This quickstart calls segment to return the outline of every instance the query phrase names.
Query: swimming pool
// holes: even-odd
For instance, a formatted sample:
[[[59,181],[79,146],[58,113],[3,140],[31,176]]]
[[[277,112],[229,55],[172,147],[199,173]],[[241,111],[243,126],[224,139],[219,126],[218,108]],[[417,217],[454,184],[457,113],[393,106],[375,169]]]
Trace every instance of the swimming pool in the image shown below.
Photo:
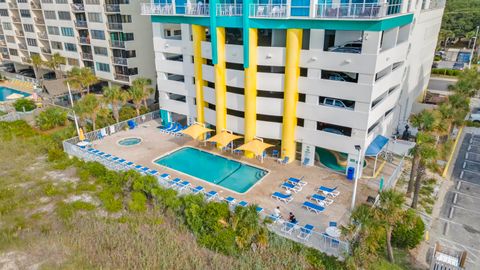
[[[131,138],[126,138],[119,141],[118,142],[119,145],[124,146],[133,146],[141,143],[142,139],[141,138],[133,137]]]
[[[246,164],[217,155],[203,151],[199,149],[191,147],[183,147],[154,161],[155,163],[172,169],[231,190],[237,193],[245,193],[266,175],[269,174],[267,170],[262,169]]]
[[[4,87],[0,86],[0,102],[2,101],[6,101],[8,96],[14,94],[19,94],[24,96],[25,97],[30,96],[30,94],[13,89],[6,87]]]

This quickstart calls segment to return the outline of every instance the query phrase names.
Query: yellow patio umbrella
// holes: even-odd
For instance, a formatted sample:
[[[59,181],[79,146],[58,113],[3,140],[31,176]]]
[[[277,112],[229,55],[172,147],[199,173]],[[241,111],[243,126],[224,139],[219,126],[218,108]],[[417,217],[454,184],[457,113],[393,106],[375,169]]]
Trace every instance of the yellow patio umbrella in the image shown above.
[[[265,143],[260,139],[256,138],[250,141],[251,142],[246,143],[235,149],[236,150],[248,151],[253,153],[257,156],[261,156],[263,161],[263,153],[265,150],[266,149],[274,146],[274,145],[266,143]]]
[[[226,130],[224,130],[212,137],[207,140],[209,142],[214,142],[221,146],[226,146],[231,142],[236,139],[242,138],[242,136],[236,135]]]
[[[79,134],[77,135],[79,135],[79,139],[80,141],[84,141],[85,139],[85,137],[83,129],[80,128],[79,130]]]
[[[213,131],[214,130],[204,127],[202,124],[196,123],[181,131],[181,133],[185,134],[193,138],[193,139],[197,139],[199,137],[203,134]]]

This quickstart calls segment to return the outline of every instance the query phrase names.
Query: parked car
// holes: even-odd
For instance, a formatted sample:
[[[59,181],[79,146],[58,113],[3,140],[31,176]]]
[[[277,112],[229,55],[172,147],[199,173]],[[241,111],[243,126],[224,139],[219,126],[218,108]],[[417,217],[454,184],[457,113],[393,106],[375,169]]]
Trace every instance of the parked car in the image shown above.
[[[336,73],[336,72],[334,73],[329,73],[327,78],[330,80],[340,81],[351,82],[355,82],[355,80],[351,77],[344,73],[338,72],[340,73]]]
[[[474,109],[474,110],[471,114],[469,120],[476,123],[480,123],[480,108],[476,108],[478,109]]]
[[[439,64],[438,62],[433,62],[432,64],[432,68],[438,68]]]
[[[50,72],[46,73],[42,76],[44,80],[52,80],[56,79],[56,77],[55,72]]]
[[[34,78],[35,78],[35,73],[33,69],[25,69],[21,70],[17,73],[23,76]]]
[[[454,62],[453,69],[454,70],[464,70],[465,66],[465,63],[460,62],[456,62],[455,64]]]
[[[336,134],[339,135],[344,135],[343,132],[337,129],[328,127],[321,130],[323,131]]]
[[[340,45],[328,48],[328,51],[340,52],[353,53],[361,53],[362,43],[361,39],[356,41],[352,41],[346,42]]]
[[[14,64],[12,63],[5,63],[1,65],[1,69],[2,69],[7,72],[14,73],[15,73],[15,71]]]
[[[330,98],[324,98],[322,104],[328,106],[338,107],[346,109],[353,110],[353,108],[349,106],[348,106],[341,100]]]

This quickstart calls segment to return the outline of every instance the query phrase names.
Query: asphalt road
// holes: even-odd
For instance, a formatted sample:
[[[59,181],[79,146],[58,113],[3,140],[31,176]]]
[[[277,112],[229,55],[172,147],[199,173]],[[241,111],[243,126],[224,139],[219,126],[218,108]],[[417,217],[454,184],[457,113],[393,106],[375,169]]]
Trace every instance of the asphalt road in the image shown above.
[[[456,83],[456,79],[442,78],[431,77],[428,84],[428,89],[431,90],[444,91],[448,91],[448,86]]]

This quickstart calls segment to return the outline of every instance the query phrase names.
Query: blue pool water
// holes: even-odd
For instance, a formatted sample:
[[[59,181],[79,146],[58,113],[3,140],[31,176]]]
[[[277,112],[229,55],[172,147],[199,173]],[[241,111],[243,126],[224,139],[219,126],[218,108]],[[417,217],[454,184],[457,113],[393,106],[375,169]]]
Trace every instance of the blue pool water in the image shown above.
[[[158,164],[192,176],[203,180],[226,188],[238,193],[244,193],[249,190],[252,186],[266,175],[268,171],[239,162],[232,160],[191,147],[184,147],[154,161]]]
[[[30,95],[30,94],[16,90],[9,88],[0,86],[0,102],[2,101],[6,101],[8,96],[12,94],[20,94],[26,97]]]
[[[118,144],[119,144],[123,146],[131,146],[139,144],[141,141],[141,139],[139,138],[125,138],[127,139],[123,139],[118,142]]]

